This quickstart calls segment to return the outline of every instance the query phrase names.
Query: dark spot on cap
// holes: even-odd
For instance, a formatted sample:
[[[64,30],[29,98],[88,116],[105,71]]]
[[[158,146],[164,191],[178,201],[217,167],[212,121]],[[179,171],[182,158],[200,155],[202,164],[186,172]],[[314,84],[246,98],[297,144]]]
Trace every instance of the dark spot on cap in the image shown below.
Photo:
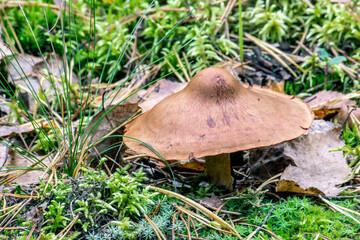
[[[223,119],[226,125],[229,126],[230,126],[230,117],[226,115],[225,114]]]
[[[215,121],[209,116],[207,120],[207,124],[210,128],[214,128],[216,125]]]
[[[202,135],[199,137],[200,142],[201,141],[204,139],[205,135],[206,134]]]
[[[217,84],[221,85],[225,85],[225,80],[222,75],[218,74],[220,75],[216,75],[215,77],[216,81]]]
[[[192,152],[190,152],[188,156],[188,160],[190,160],[194,158],[194,153]]]
[[[262,99],[258,98],[256,99],[259,101]]]

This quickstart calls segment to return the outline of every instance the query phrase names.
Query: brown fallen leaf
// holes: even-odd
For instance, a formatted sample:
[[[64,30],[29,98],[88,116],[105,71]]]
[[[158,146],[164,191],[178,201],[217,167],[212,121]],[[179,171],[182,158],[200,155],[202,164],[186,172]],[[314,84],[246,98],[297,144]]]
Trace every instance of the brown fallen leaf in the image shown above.
[[[50,127],[46,121],[47,120],[36,120],[36,126],[34,123],[30,122],[20,125],[9,126],[5,125],[0,125],[0,137],[4,137],[11,136],[14,134],[24,133],[28,133],[34,131],[34,124],[36,128],[38,126],[44,128],[50,128]]]
[[[156,83],[148,89],[139,91],[138,97],[143,100],[139,103],[139,105],[142,109],[144,113],[145,112],[149,110],[159,102],[165,98],[183,89],[187,84],[188,83],[174,82],[169,80],[163,79],[161,79]]]
[[[54,93],[56,91],[62,90],[62,84],[61,79],[64,75],[64,68],[63,59],[61,56],[54,54],[50,54],[45,57],[45,63],[42,58],[36,57],[26,54],[21,54],[11,60],[12,64],[8,64],[8,72],[9,70],[8,80],[21,90],[21,96],[26,106],[32,111],[35,105],[35,100],[32,95],[38,95],[41,89],[49,101],[56,97]],[[73,72],[71,76],[72,83],[80,83],[77,77]],[[50,80],[48,75],[52,76]]]
[[[48,201],[45,201],[45,202],[39,205],[35,206],[29,211],[24,214],[27,221],[32,221],[32,223],[37,225],[37,231],[40,231],[41,229],[42,224],[44,221],[45,220],[44,215],[46,207],[47,209]]]
[[[28,76],[31,76],[33,72],[33,67],[37,64],[43,61],[43,59],[39,57],[37,57],[27,54],[19,54],[21,55],[17,55],[17,57],[12,59],[10,64],[6,65],[9,73],[8,77],[9,81],[15,82],[15,81],[19,80]]]
[[[315,94],[314,95],[304,99],[314,111],[315,115],[318,119],[322,119],[328,116],[332,116],[336,114],[344,103],[345,105],[350,106],[355,106],[356,102],[349,99],[353,96],[351,95],[347,95],[340,92],[323,90]]]
[[[312,127],[302,136],[292,141],[285,143],[284,154],[292,158],[296,166],[288,166],[283,173],[276,189],[279,192],[291,192],[311,194],[319,194],[335,196],[346,188],[338,186],[346,181],[351,172],[341,151],[329,152],[331,150],[344,145],[343,141],[339,141],[339,129],[337,125],[323,120],[315,120]]]
[[[7,161],[9,157],[9,150],[7,146],[0,141],[0,167],[4,166]]]
[[[8,169],[6,170],[14,169],[15,171],[19,169],[19,167],[21,167],[23,171],[24,169],[33,165],[33,162],[32,162],[21,154],[10,149],[9,152],[10,159],[7,161],[5,165],[5,169],[1,169],[3,170]],[[14,180],[11,182],[21,185],[27,185],[39,182],[39,178],[44,174],[44,171],[40,170],[30,170],[25,173]],[[50,163],[49,159],[47,158],[42,161],[45,165],[49,165]],[[37,164],[36,168],[41,168],[41,164]],[[38,157],[38,159],[42,159],[42,157]],[[16,175],[16,173],[13,174]],[[44,176],[47,177],[47,175]]]
[[[140,109],[137,104],[123,104],[119,105],[110,112],[103,118],[102,118],[104,111],[102,110],[94,116],[89,125],[87,129],[87,134],[90,134],[90,139],[91,137],[90,143],[94,143],[110,133],[122,124],[128,120],[136,115]],[[122,137],[110,137],[105,139],[99,143],[95,145],[96,150],[100,153],[110,147],[114,144],[122,142]],[[123,126],[121,128],[115,131],[112,135],[123,135]],[[89,159],[95,158],[98,154],[92,149],[90,154]],[[100,119],[101,120],[97,127],[96,127],[90,132],[91,130],[96,124]],[[115,152],[119,149],[116,147]]]
[[[170,166],[171,164],[171,169],[176,170],[181,170],[185,171],[186,170],[190,170],[198,172],[202,172],[206,170],[206,167],[205,160],[200,158],[199,159],[193,158],[195,159],[187,160],[167,160],[167,162]],[[159,159],[152,158],[151,161],[153,163],[157,166],[161,168],[167,168],[168,166],[163,160]]]
[[[334,115],[333,120],[338,122],[339,124],[343,124],[346,119],[347,121],[347,123],[352,130],[354,123],[357,123],[359,127],[360,112],[360,108],[347,106],[346,104],[343,104],[340,109],[339,113],[335,116]],[[350,110],[351,112],[350,116],[349,117]]]
[[[210,197],[206,197],[202,199],[199,199],[199,202],[207,207],[216,208],[216,209],[220,207],[224,203],[222,199],[220,198],[222,197],[217,196],[214,196]]]
[[[5,59],[5,56],[9,56],[13,55],[13,54],[9,48],[4,42],[2,38],[0,38],[0,59],[1,61],[4,57]],[[1,27],[0,29],[0,34],[1,32]]]

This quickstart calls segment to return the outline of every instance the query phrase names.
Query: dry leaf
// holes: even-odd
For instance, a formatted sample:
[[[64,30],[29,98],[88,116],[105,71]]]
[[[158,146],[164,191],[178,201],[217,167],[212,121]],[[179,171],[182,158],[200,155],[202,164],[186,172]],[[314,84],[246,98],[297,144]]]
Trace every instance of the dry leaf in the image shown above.
[[[321,194],[335,196],[345,189],[338,186],[347,180],[350,170],[341,151],[329,152],[331,150],[344,145],[339,139],[339,128],[335,124],[321,120],[316,120],[311,128],[302,136],[290,142],[285,143],[284,154],[292,158],[296,166],[288,166],[285,170],[277,187],[278,192],[288,191],[292,192],[312,194]]]
[[[91,134],[90,131],[100,119],[103,116],[104,112],[103,110],[96,114],[91,121],[87,130],[87,133],[90,133],[90,137],[92,137],[90,143],[94,143],[96,142],[108,134],[135,115],[140,109],[137,104],[122,104],[124,105],[119,105],[106,115],[101,121],[98,126],[94,128]],[[101,142],[96,145],[96,150],[100,153],[108,148],[113,144],[118,143],[122,140],[121,137],[111,137],[105,139]],[[123,128],[121,128],[112,135],[123,135]],[[89,160],[97,156],[97,152],[91,151],[91,156],[90,154]]]
[[[8,148],[4,143],[3,145],[0,141],[0,167],[4,166],[7,161],[9,156],[8,155]]]
[[[48,201],[45,201],[45,202],[39,205],[35,206],[29,211],[25,213],[26,222],[31,220],[33,224],[37,225],[36,231],[41,231],[41,227],[43,222],[44,222],[44,214],[48,204]]]
[[[4,42],[2,38],[0,38],[0,60],[2,60],[5,56],[9,56],[13,55],[13,54],[6,44]]]
[[[220,207],[224,203],[222,199],[220,198],[222,197],[217,196],[213,196],[209,198],[208,197],[202,198],[204,199],[199,199],[199,202],[207,207],[216,208],[216,209]]]
[[[12,59],[10,64],[7,65],[8,70],[9,74],[9,81],[13,81],[14,82],[21,79],[31,75],[33,72],[33,67],[38,63],[42,62],[43,60],[42,58],[33,56],[26,54],[21,54],[17,56],[18,57]]]
[[[202,172],[206,170],[206,164],[204,159],[196,159],[195,157],[195,159],[184,161],[180,161],[179,159],[179,165],[178,165],[173,169],[184,170],[191,170],[195,171]]]
[[[138,95],[139,98],[143,100],[143,101],[139,103],[139,105],[142,109],[144,113],[145,112],[149,110],[159,102],[165,98],[183,89],[187,84],[187,83],[174,82],[169,80],[163,79],[159,80],[159,81],[149,88],[145,90],[140,91]]]
[[[340,92],[323,90],[303,100],[307,101],[311,99],[314,99],[309,102],[308,103],[310,107],[325,103],[330,103],[334,100],[340,97],[347,95]],[[338,102],[333,103],[335,104],[330,104],[325,107],[325,108],[330,109],[339,108],[342,106],[341,105],[345,104],[349,106],[355,106],[356,104],[356,102],[349,99],[345,99],[345,100]]]
[[[344,104],[343,104],[340,109],[340,112],[332,119],[342,125],[347,118],[347,123],[348,123],[350,128],[352,129],[354,124],[354,122],[359,123],[360,115],[360,108],[355,107],[350,107]],[[348,116],[350,112],[351,110],[351,113],[349,117]],[[353,109],[355,110],[352,110]]]
[[[9,150],[9,154],[10,158],[5,165],[6,169],[19,169],[18,167],[22,167],[24,168],[29,167],[34,163],[32,162],[31,162],[26,158],[22,155],[12,150]],[[41,177],[44,173],[44,171],[38,170],[30,170],[13,181],[11,182],[21,185],[27,185],[39,182],[39,177]],[[45,165],[49,165],[50,162],[48,158],[42,161]],[[35,167],[41,167],[40,163]],[[37,158],[41,160],[41,157]],[[18,166],[15,168],[12,166]],[[47,176],[46,174],[45,177]]]
[[[340,93],[340,92],[324,90],[317,93],[310,97],[304,99],[305,102],[309,101],[308,103],[310,107],[312,107],[317,118],[321,119],[330,115],[330,116],[336,114],[344,103],[345,105],[350,106],[355,106],[356,102],[349,99],[347,99],[346,100],[346,94]],[[345,97],[345,99],[343,100],[337,101],[337,99],[342,97]],[[318,109],[317,106],[322,106]]]
[[[22,90],[21,95],[26,107],[32,111],[36,102],[32,96],[34,94],[39,95],[40,88],[45,94],[49,101],[55,98],[55,87],[57,90],[62,90],[62,84],[61,79],[64,75],[64,66],[62,57],[54,54],[50,54],[45,58],[46,62],[44,62],[42,58],[36,57],[26,54],[22,54],[11,60],[12,64],[8,64],[8,69],[9,73],[8,80]],[[71,78],[73,83],[78,83],[79,81],[76,75],[72,72]],[[52,81],[49,80],[48,75],[52,77]]]
[[[13,134],[26,133],[34,131],[34,123],[30,122],[27,123],[22,125],[10,126],[8,126],[4,125],[0,126],[0,137],[5,137],[13,135]],[[45,120],[38,120],[35,126],[39,126],[45,128],[50,128],[50,127]]]
[[[167,163],[171,165],[171,169],[176,170],[184,171],[185,170],[190,170],[200,172],[202,172],[206,170],[206,164],[204,159],[200,158],[199,159],[195,158],[194,159],[188,160],[167,160]],[[168,165],[163,161],[164,160],[152,158],[151,161],[153,163],[159,167],[162,168],[167,168]]]

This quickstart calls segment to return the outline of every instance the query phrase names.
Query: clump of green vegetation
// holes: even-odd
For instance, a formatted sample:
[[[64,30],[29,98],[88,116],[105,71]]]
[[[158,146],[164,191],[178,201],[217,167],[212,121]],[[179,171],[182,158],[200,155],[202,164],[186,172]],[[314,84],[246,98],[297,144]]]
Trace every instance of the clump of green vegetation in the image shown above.
[[[190,226],[185,225],[180,216],[187,222],[188,215],[177,211],[173,204],[182,205],[182,201],[148,191],[140,182],[145,181],[144,175],[140,170],[134,177],[130,177],[124,169],[118,171],[113,178],[108,178],[104,172],[86,170],[83,178],[68,181],[60,179],[57,186],[45,188],[42,184],[43,193],[48,197],[39,200],[38,204],[46,202],[47,206],[44,210],[44,220],[42,228],[42,239],[51,239],[69,224],[75,216],[79,216],[72,229],[72,235],[68,239],[75,239],[80,236],[90,239],[156,239],[156,233],[148,221],[144,219],[143,214],[150,216],[152,221],[165,236],[171,236],[173,232],[187,236],[189,226],[191,235],[209,239],[237,239],[233,236],[221,233],[211,228],[203,227],[201,222],[194,219]],[[298,197],[294,196],[284,200],[273,199],[266,196],[266,191],[256,191],[249,188],[246,194],[239,194],[239,198],[232,199],[224,206],[223,210],[240,213],[236,218],[244,218],[244,220],[235,223],[235,228],[241,236],[246,236],[252,233],[256,227],[261,225],[283,239],[289,239],[295,236],[300,239],[313,239],[312,234],[318,233],[331,239],[344,238],[356,238],[356,233],[360,231],[360,226],[353,223],[353,220],[342,214],[331,210],[326,206],[305,197]],[[360,201],[356,198],[332,202],[346,208],[357,211]],[[29,234],[29,230],[19,231],[4,232],[20,238]],[[261,229],[252,239],[267,239],[270,235]],[[17,226],[31,227],[34,223],[19,218]],[[193,196],[196,200],[207,189],[201,191],[202,187],[198,187],[197,191],[200,195]],[[112,190],[118,191],[117,196],[113,195]],[[219,216],[226,218],[220,211]],[[244,221],[251,226],[242,224]],[[201,215],[199,211],[194,212]]]
[[[360,230],[360,226],[356,224],[348,217],[338,212],[334,212],[326,206],[322,205],[308,198],[292,196],[287,199],[276,203],[272,200],[268,198],[264,198],[261,205],[257,207],[247,199],[232,200],[227,205],[227,210],[232,211],[239,211],[247,218],[248,222],[257,226],[261,225],[270,211],[272,211],[269,216],[263,227],[273,232],[283,239],[313,239],[315,234],[319,233],[331,239],[338,239],[342,238],[357,239],[357,234]],[[334,201],[333,202],[343,207],[357,211],[360,200],[356,198],[344,200]],[[240,223],[237,227],[238,232],[248,236],[256,227],[242,226]],[[262,237],[269,238],[266,233],[260,231],[259,235],[252,239],[262,239]],[[234,238],[225,238],[228,239],[236,239]]]
[[[345,73],[339,66],[339,64],[347,60],[344,56],[332,56],[323,48],[317,48],[317,52],[315,54],[304,57],[306,61],[301,64],[302,68],[306,69],[302,75],[300,81],[291,81],[286,82],[285,91],[289,94],[297,94],[300,92],[315,89],[310,92],[314,92],[319,89],[313,88],[322,84],[324,85],[322,89],[330,90],[334,90],[334,83],[342,81],[343,85],[338,86],[339,90],[346,89],[347,82]],[[310,93],[302,93],[302,95],[310,95]]]
[[[148,180],[141,169],[130,176],[127,172],[131,165],[128,165],[122,169],[118,169],[109,177],[102,171],[94,171],[83,168],[84,176],[77,179],[72,179],[68,182],[66,177],[59,180],[57,186],[41,184],[42,193],[45,197],[40,200],[37,204],[47,203],[44,215],[44,220],[42,228],[44,234],[57,233],[63,229],[78,215],[78,219],[74,225],[74,229],[77,234],[86,233],[97,231],[101,225],[106,222],[124,232],[128,231],[131,232],[135,231],[134,227],[136,222],[141,218],[143,213],[147,213],[154,204],[154,197],[158,194],[150,190],[141,183]],[[17,231],[16,236],[27,235],[30,231]],[[22,226],[31,226],[35,223],[22,221]]]

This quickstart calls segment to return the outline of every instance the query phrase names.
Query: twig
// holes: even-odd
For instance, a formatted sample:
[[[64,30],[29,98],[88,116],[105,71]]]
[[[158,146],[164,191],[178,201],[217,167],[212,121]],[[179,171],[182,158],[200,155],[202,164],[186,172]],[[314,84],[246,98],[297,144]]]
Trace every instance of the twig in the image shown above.
[[[70,230],[76,222],[79,217],[80,213],[78,214],[77,214],[75,218],[60,232],[56,237],[55,235],[55,239],[56,239],[63,233],[64,233],[60,238],[59,240],[62,240]]]
[[[183,216],[183,214],[180,214],[180,217],[184,224],[187,230],[188,236],[186,236],[190,239],[189,240],[191,240],[192,237],[191,234],[190,228],[186,222]],[[188,216],[189,218],[189,215]]]
[[[10,197],[22,199],[30,199],[30,198],[34,199],[38,199],[44,197],[42,196],[29,196],[16,194],[6,193],[0,193],[0,197],[4,196],[5,197]]]
[[[307,31],[305,30],[299,43],[304,44],[302,43],[304,43],[307,33]],[[298,45],[294,50],[292,53],[293,54],[297,53],[299,50],[301,46],[299,45],[301,44],[298,44]]]
[[[276,234],[269,230],[265,228],[261,227],[260,228],[260,229],[268,233],[273,237],[277,239],[280,239]],[[254,224],[244,223],[238,223],[241,225],[256,227],[259,227],[255,225]]]
[[[145,218],[149,223],[155,232],[156,236],[157,234],[158,239],[162,240],[166,240],[165,236],[164,235],[161,231],[155,224],[147,215],[148,214],[143,213],[143,214]]]
[[[176,218],[176,214],[177,215],[182,212],[178,211],[173,215],[172,226],[173,226],[172,229],[172,240],[175,240],[175,231],[174,227]]]
[[[35,229],[37,225],[36,222],[32,227],[26,239],[26,240],[30,240]]]
[[[275,207],[274,205],[271,210],[268,213],[261,225],[256,228],[247,238],[247,239],[251,239],[265,224],[270,216]]]

